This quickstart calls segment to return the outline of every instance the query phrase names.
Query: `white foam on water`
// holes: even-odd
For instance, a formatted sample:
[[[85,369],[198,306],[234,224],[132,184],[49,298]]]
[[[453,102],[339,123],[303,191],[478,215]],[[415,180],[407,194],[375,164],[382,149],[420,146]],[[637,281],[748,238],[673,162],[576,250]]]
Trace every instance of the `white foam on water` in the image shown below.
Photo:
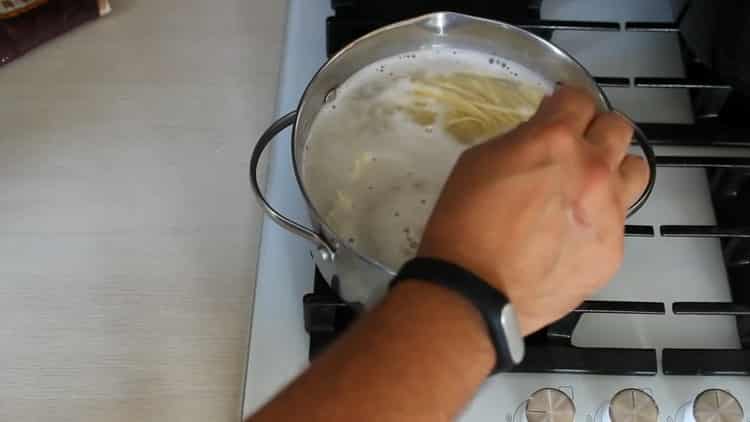
[[[455,162],[463,150],[467,148],[442,128],[439,120],[429,127],[418,124],[397,106],[407,102],[413,88],[412,77],[463,72],[512,79],[551,92],[551,85],[535,73],[519,64],[500,58],[466,50],[433,48],[408,53],[378,61],[361,70],[336,89],[336,96],[322,108],[311,127],[303,161],[303,181],[315,208],[341,240],[349,244],[362,254],[373,258],[394,270],[415,254],[426,221]]]

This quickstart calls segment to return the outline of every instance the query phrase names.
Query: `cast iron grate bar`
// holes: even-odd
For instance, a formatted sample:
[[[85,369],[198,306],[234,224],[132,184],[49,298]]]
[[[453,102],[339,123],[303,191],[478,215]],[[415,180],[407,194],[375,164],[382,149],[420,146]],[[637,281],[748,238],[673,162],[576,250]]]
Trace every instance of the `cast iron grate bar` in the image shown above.
[[[647,136],[652,144],[667,145],[700,146],[732,146],[745,147],[750,146],[750,129],[742,128],[731,128],[727,126],[719,124],[684,124],[662,123],[637,123]]]
[[[326,19],[326,50],[329,58],[352,41],[374,30],[395,22],[393,20],[374,18],[361,18],[351,17],[331,16]]]
[[[652,226],[638,225],[625,225],[625,236],[630,237],[654,237],[655,233],[654,234],[654,229]]]
[[[726,227],[703,225],[664,225],[659,228],[662,237],[679,237],[702,238],[750,238],[750,227]]]
[[[652,32],[679,32],[679,27],[673,22],[648,22],[634,21],[632,22],[626,22],[623,28],[627,31]]]
[[[630,87],[630,82],[629,78],[623,77],[601,77],[595,76],[594,78],[598,85],[602,87],[611,87],[626,88]]]
[[[739,375],[746,376],[750,375],[750,349],[744,348],[738,349],[664,349],[662,354],[663,362],[663,372],[667,375]],[[727,302],[675,302],[672,306],[673,314],[678,315],[724,316],[735,316],[739,328],[750,321],[750,305]]]
[[[750,169],[750,157],[717,157],[695,156],[657,156],[656,159],[657,166],[664,167],[692,167],[715,168],[729,168]]]
[[[750,305],[727,302],[675,302],[672,306],[673,313],[677,315],[712,315],[743,316],[750,316]]]
[[[534,373],[575,373],[621,375],[655,375],[657,371],[656,351],[652,349],[604,348],[583,348],[572,345],[572,338],[574,330],[581,317],[587,313],[625,314],[638,315],[660,315],[665,313],[664,303],[654,302],[592,301],[586,301],[575,310],[560,320],[546,328],[541,343],[537,341],[530,341],[526,349],[526,355],[523,362],[515,368],[513,372]]]
[[[661,315],[665,314],[665,305],[660,302],[637,302],[617,301],[595,300],[586,300],[572,312],[584,314],[589,313],[624,314],[655,315]]]
[[[581,348],[566,346],[527,346],[524,360],[512,370],[516,372],[527,373],[575,373],[609,375],[655,375],[657,371],[656,351],[652,349],[589,348]]]
[[[678,88],[721,89],[731,89],[730,85],[718,81],[683,78],[661,77],[636,77],[634,80],[634,87],[651,88]]]
[[[615,32],[620,31],[621,26],[618,22],[600,21],[584,21],[562,20],[551,20],[536,19],[532,20],[513,20],[513,24],[522,28],[532,30],[561,30],[584,31],[598,31]]]
[[[750,375],[750,350],[695,349],[664,349],[662,353],[662,363],[664,375],[723,375],[746,376]]]
[[[727,302],[675,302],[673,305],[673,313],[676,315],[691,315],[714,316],[734,316],[736,320],[740,339],[741,348],[750,350],[750,306],[747,302],[743,303]]]
[[[374,17],[370,18],[339,16],[329,16],[326,22],[326,28],[327,52],[330,57],[350,42],[376,29],[394,22],[395,20]],[[553,30],[588,31],[620,31],[620,24],[616,22],[590,21],[549,20],[527,19],[509,19],[513,24],[538,33],[546,38],[550,37]],[[616,86],[629,86],[629,80],[627,85],[622,85],[622,77]]]

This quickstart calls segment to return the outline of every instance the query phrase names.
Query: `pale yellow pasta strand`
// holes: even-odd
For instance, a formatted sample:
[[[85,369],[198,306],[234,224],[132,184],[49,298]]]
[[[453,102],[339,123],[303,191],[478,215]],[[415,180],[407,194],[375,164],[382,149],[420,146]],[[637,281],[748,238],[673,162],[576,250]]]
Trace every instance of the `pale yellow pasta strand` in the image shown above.
[[[452,74],[421,77],[412,81],[415,86],[412,93],[417,99],[413,101],[413,105],[404,109],[425,112],[432,105],[437,105],[445,114],[444,127],[462,142],[473,142],[487,138],[511,129],[529,118],[543,98],[543,90],[512,80],[461,72]],[[428,105],[428,100],[433,102]]]

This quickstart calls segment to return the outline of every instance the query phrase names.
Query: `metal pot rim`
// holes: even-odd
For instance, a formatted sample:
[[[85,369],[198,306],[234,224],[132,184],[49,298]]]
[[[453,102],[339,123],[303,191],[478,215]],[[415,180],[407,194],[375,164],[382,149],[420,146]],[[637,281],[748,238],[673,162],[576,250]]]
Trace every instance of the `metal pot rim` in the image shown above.
[[[332,247],[334,253],[341,247],[342,242],[338,235],[321,216],[311,200],[306,190],[300,170],[302,163],[298,162],[297,149],[295,139],[298,134],[302,108],[308,96],[308,92],[322,73],[336,64],[337,60],[366,40],[378,36],[387,31],[406,26],[421,24],[432,21],[439,27],[449,21],[462,20],[479,22],[515,32],[532,39],[570,62],[593,81],[593,77],[584,66],[563,49],[551,42],[519,27],[504,22],[457,13],[444,11],[432,13],[401,21],[374,30],[351,42],[330,58],[318,69],[307,85],[297,105],[297,114],[293,124],[290,139],[293,169],[296,182],[308,208],[312,214],[313,219],[323,228],[333,235],[333,239],[326,239]],[[653,188],[653,182],[655,175],[655,166],[649,153],[653,154],[647,144],[645,138],[641,144],[644,153],[649,161],[651,173],[649,184],[639,199],[629,211],[628,215],[632,215],[636,211],[646,202]],[[397,269],[392,269],[371,256],[361,253],[356,247],[345,245],[357,258],[393,276]],[[603,90],[598,84],[594,83],[602,103],[608,111],[613,110],[610,102]],[[318,233],[322,238],[325,234]],[[633,125],[638,133],[638,127]]]

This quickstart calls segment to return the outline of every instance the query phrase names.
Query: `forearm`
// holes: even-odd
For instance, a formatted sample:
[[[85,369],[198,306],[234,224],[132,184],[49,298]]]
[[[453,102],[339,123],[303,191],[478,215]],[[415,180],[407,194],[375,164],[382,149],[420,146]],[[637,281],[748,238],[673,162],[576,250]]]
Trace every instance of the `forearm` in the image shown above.
[[[503,136],[466,150],[456,164],[427,223],[418,256],[439,258],[469,270],[503,293],[513,305],[524,335],[531,333],[564,316],[613,276],[622,259],[624,215],[647,186],[648,168],[642,159],[626,154],[633,133],[629,123],[614,113],[597,113],[594,101],[584,92],[562,86],[544,101],[531,121]],[[454,419],[495,365],[495,352],[483,320],[472,304],[458,294],[435,285],[411,281],[397,286],[376,309],[363,317],[346,335],[314,362],[308,370],[250,420],[254,421],[445,421]]]
[[[469,302],[453,292],[431,284],[410,282],[397,286],[379,306],[360,320],[337,342],[313,363],[307,371],[249,420],[256,422],[267,421],[341,421],[364,420],[391,421],[446,421],[454,419],[490,372],[495,363],[495,352],[480,315]]]

